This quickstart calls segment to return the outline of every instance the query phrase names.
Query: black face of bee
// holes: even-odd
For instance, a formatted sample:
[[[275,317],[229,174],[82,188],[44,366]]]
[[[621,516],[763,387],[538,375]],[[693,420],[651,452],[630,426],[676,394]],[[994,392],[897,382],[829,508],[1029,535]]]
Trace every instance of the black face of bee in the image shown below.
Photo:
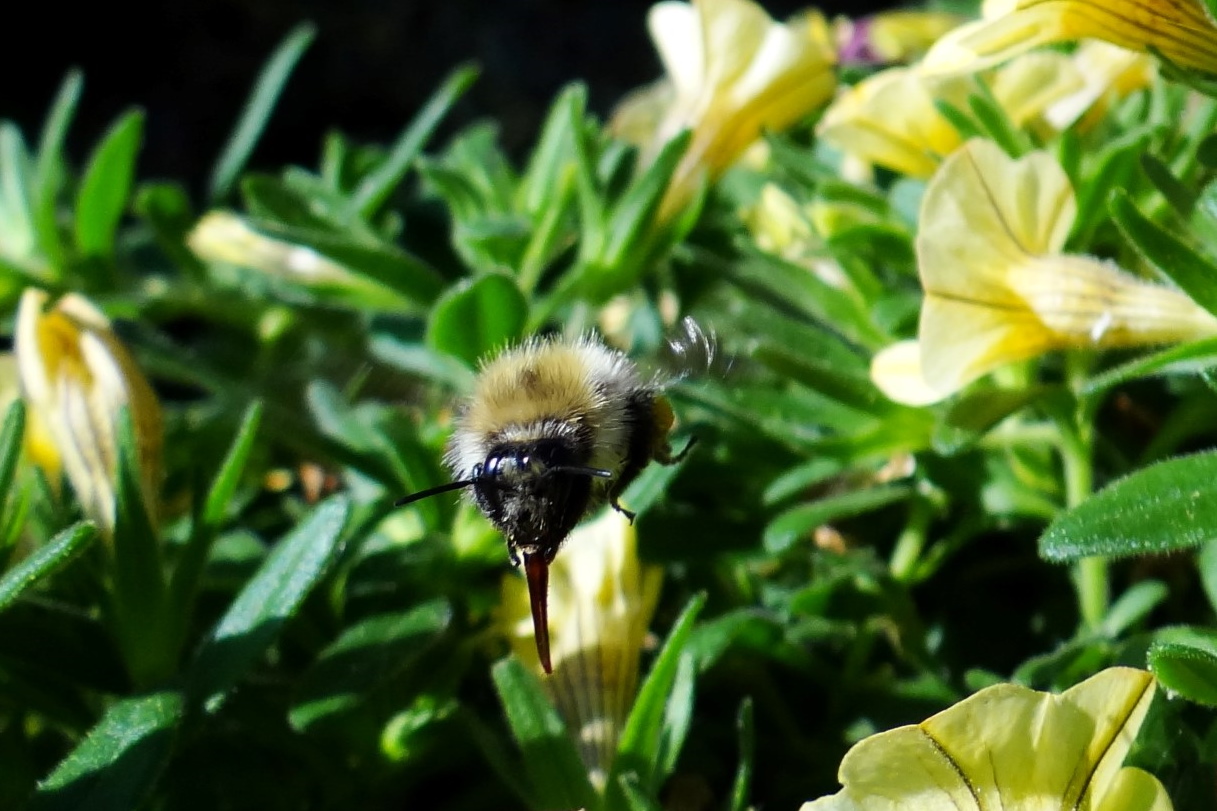
[[[583,461],[570,441],[562,439],[542,439],[523,443],[507,443],[493,447],[480,467],[473,471],[473,496],[477,505],[494,525],[506,535],[514,563],[518,552],[541,555],[547,562],[553,558],[562,542],[583,516],[588,506],[592,486],[591,479],[586,473],[573,472]]]

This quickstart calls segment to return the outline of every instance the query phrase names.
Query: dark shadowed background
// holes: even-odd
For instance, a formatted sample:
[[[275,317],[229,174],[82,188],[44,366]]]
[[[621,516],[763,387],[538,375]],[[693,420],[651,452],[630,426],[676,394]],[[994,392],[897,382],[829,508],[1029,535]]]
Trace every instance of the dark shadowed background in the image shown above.
[[[518,153],[531,144],[547,106],[562,85],[579,78],[589,83],[592,108],[605,115],[625,92],[658,76],[661,68],[644,26],[648,0],[500,0],[494,3],[471,0],[186,0],[158,3],[24,3],[30,22],[9,30],[8,44],[0,52],[0,117],[15,120],[33,142],[59,83],[71,65],[84,69],[85,92],[68,144],[76,161],[122,110],[136,104],[148,113],[140,176],[182,178],[199,191],[264,60],[295,24],[311,19],[319,34],[299,66],[254,157],[253,166],[271,170],[289,162],[315,166],[323,133],[334,127],[361,141],[389,142],[454,65],[473,60],[483,73],[455,114],[450,126],[489,116],[500,121],[504,143]],[[892,2],[823,3],[825,13],[859,15]],[[789,0],[767,0],[761,4],[780,20],[806,6]]]

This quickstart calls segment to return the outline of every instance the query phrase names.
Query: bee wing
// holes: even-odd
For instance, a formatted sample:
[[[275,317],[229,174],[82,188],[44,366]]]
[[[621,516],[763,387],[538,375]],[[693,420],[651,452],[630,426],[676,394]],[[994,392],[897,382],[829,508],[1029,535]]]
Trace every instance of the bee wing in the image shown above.
[[[713,330],[705,328],[691,316],[685,316],[667,338],[657,360],[660,370],[668,382],[676,382],[686,378],[708,376],[721,378],[727,376],[733,364],[733,359],[723,351]]]

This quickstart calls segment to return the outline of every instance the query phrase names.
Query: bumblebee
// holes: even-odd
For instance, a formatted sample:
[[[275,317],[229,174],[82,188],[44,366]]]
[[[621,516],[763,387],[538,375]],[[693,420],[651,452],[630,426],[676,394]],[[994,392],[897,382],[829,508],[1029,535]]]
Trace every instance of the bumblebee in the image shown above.
[[[473,393],[462,407],[444,460],[455,477],[451,483],[410,495],[397,502],[398,507],[439,493],[468,488],[477,507],[505,537],[511,562],[523,566],[528,585],[539,659],[546,673],[551,672],[547,615],[548,568],[567,536],[582,519],[608,504],[632,520],[635,516],[618,502],[623,491],[652,460],[666,465],[681,461],[693,445],[693,439],[675,455],[668,439],[675,417],[658,381],[645,380],[633,360],[590,335],[575,339],[533,338],[498,355],[481,368]],[[675,355],[684,358],[689,344],[700,344],[708,357],[714,353],[710,340],[693,322],[685,320],[686,343],[669,343]]]

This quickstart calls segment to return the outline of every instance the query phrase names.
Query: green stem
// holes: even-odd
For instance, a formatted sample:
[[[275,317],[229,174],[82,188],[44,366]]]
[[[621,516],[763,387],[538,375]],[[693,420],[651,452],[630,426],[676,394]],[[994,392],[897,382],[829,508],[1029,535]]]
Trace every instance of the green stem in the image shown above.
[[[908,519],[896,543],[889,565],[893,578],[902,582],[908,582],[913,576],[918,566],[926,542],[932,511],[929,503],[922,499],[915,499],[910,506]]]
[[[1093,490],[1093,422],[1094,404],[1082,399],[1077,404],[1071,419],[1060,419],[1062,431],[1060,452],[1064,469],[1066,508],[1073,509],[1087,499]],[[1084,627],[1090,631],[1098,628],[1107,612],[1110,602],[1108,562],[1104,557],[1081,558],[1074,566],[1073,577],[1079,600],[1079,607]],[[1067,358],[1067,372],[1072,381],[1079,383],[1085,379],[1088,356],[1077,353]],[[1072,390],[1078,391],[1081,386],[1075,385]]]

